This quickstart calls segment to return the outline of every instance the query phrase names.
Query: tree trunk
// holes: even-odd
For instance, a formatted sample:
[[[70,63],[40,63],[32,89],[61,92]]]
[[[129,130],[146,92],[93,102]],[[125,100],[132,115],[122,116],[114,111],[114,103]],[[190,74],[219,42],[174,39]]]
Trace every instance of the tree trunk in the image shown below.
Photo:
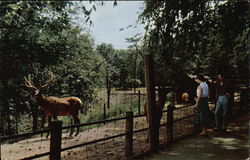
[[[0,125],[1,128],[1,136],[5,136],[5,119],[4,114],[1,113],[1,120],[0,118],[1,122],[0,121],[1,127]]]
[[[31,108],[32,118],[33,122],[32,131],[36,131],[38,127],[36,126],[38,126],[38,122],[36,121],[38,121],[37,114],[37,108],[35,104],[34,103],[30,104],[32,105]]]
[[[154,69],[154,65],[153,56],[151,55],[145,55],[144,59],[145,67],[145,76],[147,92],[147,114],[149,125],[149,134],[150,150],[155,151],[158,149],[159,145],[159,127],[157,126],[158,122],[155,109],[156,105],[155,94],[155,84]]]
[[[134,69],[134,93],[136,93],[136,87],[137,89],[136,83],[137,73],[136,75],[137,65],[137,56],[138,58],[137,54],[135,54],[135,58]]]
[[[111,88],[108,76],[106,76],[106,82],[107,96],[107,108],[110,108],[110,98],[111,92]]]

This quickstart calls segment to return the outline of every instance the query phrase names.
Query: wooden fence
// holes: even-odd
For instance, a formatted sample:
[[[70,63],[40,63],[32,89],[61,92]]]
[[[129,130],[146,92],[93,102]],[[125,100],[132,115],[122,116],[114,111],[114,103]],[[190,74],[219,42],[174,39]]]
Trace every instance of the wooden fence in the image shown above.
[[[48,152],[41,153],[37,154],[27,157],[20,157],[20,159],[34,159],[46,156],[49,156],[49,159],[54,160],[61,160],[61,153],[66,151],[96,143],[113,139],[120,137],[124,137],[125,144],[124,151],[126,157],[129,158],[139,156],[134,151],[134,145],[133,138],[134,134],[147,131],[149,127],[137,129],[133,128],[135,119],[144,117],[144,115],[136,115],[134,116],[132,112],[127,112],[125,117],[118,118],[105,120],[96,122],[86,123],[68,126],[62,126],[62,121],[53,121],[51,125],[51,129],[42,130],[30,133],[19,134],[10,136],[0,137],[0,144],[7,143],[5,142],[13,143],[18,140],[28,138],[35,135],[39,135],[47,132],[51,132],[50,144],[50,148]],[[169,144],[178,139],[194,133],[195,131],[193,120],[194,120],[194,109],[192,104],[176,107],[169,107],[167,110],[163,111],[163,118],[167,119],[160,125],[166,128],[166,132],[162,133],[159,133],[166,137],[166,141],[162,144]],[[121,121],[121,120],[125,121],[125,132],[111,136],[106,137],[99,139],[78,144],[65,147],[61,147],[62,138],[62,134],[63,130],[70,129],[76,127],[81,127],[94,125],[99,124],[105,124],[113,122]],[[240,105],[241,95],[235,95],[233,100],[232,115],[239,113],[242,109]],[[181,130],[188,127],[185,133]],[[1,155],[1,145],[0,148],[0,160],[3,155]],[[150,151],[150,148],[146,150],[145,148],[146,152]],[[188,121],[186,124],[183,123]],[[179,124],[183,124],[185,125],[178,125]],[[145,153],[138,153],[143,154]]]

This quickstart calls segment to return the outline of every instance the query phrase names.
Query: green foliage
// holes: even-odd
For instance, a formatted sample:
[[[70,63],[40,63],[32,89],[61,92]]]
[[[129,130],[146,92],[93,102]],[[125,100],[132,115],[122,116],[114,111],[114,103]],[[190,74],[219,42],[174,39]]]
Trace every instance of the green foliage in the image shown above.
[[[128,56],[126,61],[127,61],[128,64],[129,78],[127,81],[131,87],[136,88],[142,86],[142,82],[144,82],[144,70],[143,72],[144,67],[144,63],[143,61],[144,55],[141,51],[140,44],[142,38],[140,34],[137,34],[134,36],[126,39],[130,44],[129,48],[127,52]]]
[[[161,75],[162,71],[169,69],[179,72],[193,72],[198,73],[202,72],[207,74],[214,75],[216,66],[222,71],[229,74],[243,77],[244,75],[239,75],[240,63],[245,62],[249,54],[247,47],[247,40],[249,33],[249,1],[227,1],[223,2],[196,0],[194,1],[171,0],[167,1],[145,1],[145,8],[140,17],[141,22],[146,24],[147,33],[144,37],[145,44],[151,53],[155,54],[156,67],[158,71],[157,75]]]
[[[18,114],[31,114],[34,124],[41,113],[37,107],[38,106],[34,100],[33,95],[24,85],[24,76],[30,75],[33,79],[34,85],[39,87],[40,83],[45,83],[48,77],[48,72],[51,71],[55,75],[56,79],[51,86],[47,89],[45,94],[56,96],[77,96],[84,101],[93,101],[95,93],[94,89],[100,83],[99,65],[101,58],[94,50],[94,42],[90,35],[78,27],[73,26],[71,13],[68,9],[72,9],[73,2],[68,1],[60,2],[43,1],[39,2],[27,1],[21,1],[19,2],[2,2],[1,13],[0,17],[1,21],[0,42],[1,51],[0,58],[0,79],[1,85],[0,89],[1,97],[1,114],[8,123],[7,128],[7,134],[12,134],[15,129],[15,123],[19,120],[11,117],[22,116]]]
[[[75,19],[77,19],[76,14],[84,14],[83,22],[91,24],[90,16],[91,12],[96,10],[96,5],[100,2],[91,2],[90,9],[83,5],[85,3],[68,1],[59,2],[53,1],[41,1],[37,2],[29,1],[5,1],[1,2],[1,9],[0,22],[1,26],[0,35],[1,33],[0,42],[1,51],[0,58],[0,109],[1,117],[7,123],[6,134],[14,134],[11,132],[24,131],[17,128],[17,122],[21,122],[25,124],[24,120],[19,121],[28,114],[33,123],[28,125],[28,127],[33,126],[33,130],[38,129],[37,124],[42,112],[35,100],[32,93],[24,84],[24,76],[31,76],[35,86],[45,83],[48,78],[48,72],[52,72],[55,77],[55,81],[45,90],[45,95],[56,96],[60,97],[67,96],[76,96],[83,100],[85,105],[95,100],[95,96],[96,88],[107,83],[103,80],[108,80],[107,86],[111,91],[111,87],[122,85],[118,81],[122,72],[126,72],[128,70],[120,71],[124,65],[120,66],[120,60],[119,53],[109,44],[99,45],[95,51],[94,46],[94,42],[91,36],[83,29],[76,26]],[[118,3],[114,1],[114,7]],[[101,5],[103,5],[103,1],[100,1]],[[124,63],[128,59],[123,59]]]
[[[126,38],[127,42],[131,43],[128,50],[118,49],[114,49],[112,45],[103,43],[97,46],[97,52],[102,55],[105,61],[104,66],[104,75],[106,78],[106,87],[109,88],[113,87],[125,89],[130,88],[134,88],[145,85],[144,84],[144,74],[143,67],[144,69],[143,54],[139,49],[139,43],[141,39],[142,38],[137,35],[135,36],[130,38]],[[108,79],[108,84],[107,82]]]
[[[245,1],[238,2],[230,2],[220,3],[216,4],[213,8],[209,8],[204,12],[208,13],[204,16],[203,22],[197,30],[197,34],[202,33],[197,40],[196,45],[197,52],[192,60],[196,63],[194,66],[201,69],[199,70],[212,75],[215,71],[216,66],[218,71],[230,75],[228,78],[232,78],[239,77],[244,78],[244,75],[239,73],[239,69],[243,68],[237,64],[246,62],[246,60],[249,54],[247,47],[247,39],[249,32],[249,26],[250,24],[247,16],[250,12],[246,9],[249,7],[249,3]]]
[[[115,82],[116,82],[114,86],[115,87],[124,89],[131,88],[133,87],[132,83],[134,82],[130,79],[134,78],[135,72],[134,74],[133,65],[134,67],[133,59],[131,59],[133,55],[134,54],[130,54],[132,53],[126,50],[116,50],[114,58],[114,61],[113,66],[117,69],[117,73],[115,78]]]

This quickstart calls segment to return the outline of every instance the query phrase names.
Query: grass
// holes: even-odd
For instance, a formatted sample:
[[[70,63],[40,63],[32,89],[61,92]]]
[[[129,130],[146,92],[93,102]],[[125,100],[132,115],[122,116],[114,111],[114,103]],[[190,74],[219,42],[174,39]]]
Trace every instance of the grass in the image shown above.
[[[93,106],[88,110],[86,114],[80,114],[79,119],[80,117],[80,123],[86,123],[100,121],[107,119],[109,119],[125,117],[126,113],[126,112],[131,111],[135,114],[133,115],[139,114],[138,100],[137,96],[135,96],[129,95],[132,96],[128,98],[126,97],[125,96],[125,101],[120,101],[119,104],[115,103],[116,104],[110,106],[110,108],[107,108],[106,106],[106,113],[104,117],[104,105],[102,105],[99,101],[99,105],[98,103],[93,104]],[[101,126],[105,124],[101,123],[103,124],[97,124],[89,126],[81,127],[80,130],[83,131],[87,129],[89,129]],[[70,118],[65,116],[63,118],[62,116],[63,125],[66,126],[71,124],[70,122]],[[140,114],[143,114],[144,111],[143,110],[144,101],[142,100],[141,99],[140,108]],[[65,131],[63,132],[69,132],[69,130]],[[121,93],[120,96],[122,96]]]
[[[87,112],[86,114],[81,114],[79,115],[80,121],[80,123],[87,123],[91,122],[102,121],[106,119],[110,119],[117,118],[125,117],[126,113],[126,112],[131,111],[135,114],[133,115],[137,115],[139,114],[138,97],[137,95],[133,95],[125,94],[126,93],[134,93],[134,91],[132,90],[128,90],[124,91],[120,90],[112,90],[111,102],[109,103],[111,104],[110,108],[106,108],[106,113],[104,117],[104,101],[106,97],[104,90],[100,91],[101,92],[105,94],[100,94],[98,95],[98,99],[95,103],[91,104],[91,106]],[[140,106],[140,114],[144,114],[144,105],[146,96],[145,95],[141,95]],[[104,123],[100,124],[97,124],[89,126],[81,127],[80,130],[82,131],[84,130],[102,126]],[[71,124],[70,122],[70,118],[68,117],[62,117],[64,127],[65,126],[67,126]],[[145,93],[145,88],[139,88],[136,93],[138,93],[138,90],[141,90],[141,93]],[[167,99],[170,99],[169,94]],[[166,102],[167,105],[170,102]],[[64,131],[67,132],[69,131]]]

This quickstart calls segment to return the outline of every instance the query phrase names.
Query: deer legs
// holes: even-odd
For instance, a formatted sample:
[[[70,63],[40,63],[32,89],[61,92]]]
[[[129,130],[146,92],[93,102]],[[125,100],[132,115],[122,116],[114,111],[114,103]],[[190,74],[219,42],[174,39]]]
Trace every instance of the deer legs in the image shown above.
[[[54,116],[50,117],[52,116],[48,116],[48,127],[49,129],[51,125],[52,117],[53,117],[53,120],[55,121],[59,120],[57,118],[57,116]],[[48,131],[46,138],[50,137],[49,136],[49,133]]]
[[[77,115],[71,115],[73,116],[74,124],[80,124],[80,120]],[[76,137],[79,133],[79,125],[77,128],[77,131],[75,135]],[[73,136],[72,135],[74,131],[74,128],[73,127],[69,136]]]
[[[77,115],[72,115],[73,117],[74,124],[80,124],[80,120]],[[51,125],[52,117],[50,116],[48,116],[48,127],[49,129]],[[74,131],[74,128],[72,128],[69,136],[72,136]],[[77,131],[75,135],[76,137],[78,135],[80,130],[79,131],[79,127],[77,127]],[[53,116],[53,120],[56,120],[54,121],[58,120],[57,117],[58,116]],[[50,133],[48,132],[46,136],[46,138],[48,138]]]

